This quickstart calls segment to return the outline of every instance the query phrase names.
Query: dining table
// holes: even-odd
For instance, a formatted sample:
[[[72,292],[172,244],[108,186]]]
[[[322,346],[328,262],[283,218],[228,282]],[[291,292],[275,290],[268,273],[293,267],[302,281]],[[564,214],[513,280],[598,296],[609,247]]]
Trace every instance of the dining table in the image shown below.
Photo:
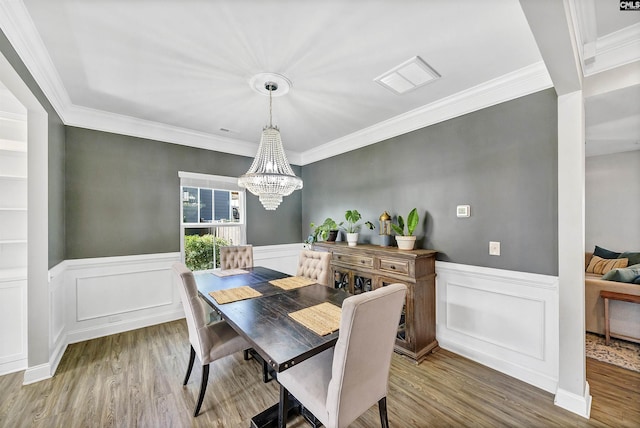
[[[291,313],[325,303],[329,303],[339,307],[349,294],[344,291],[316,283],[292,289],[286,289],[273,285],[270,281],[291,277],[290,275],[264,267],[242,268],[236,275],[222,275],[218,272],[198,272],[194,274],[200,296],[236,331],[249,342],[253,349],[276,375],[285,370],[334,346],[338,338],[338,331],[323,335],[314,332],[291,317]],[[259,296],[221,304],[209,293],[247,286],[258,292]],[[277,403],[251,419],[251,426],[257,428],[277,426],[278,408]],[[291,404],[288,414],[295,413],[295,401],[290,396],[288,400]]]

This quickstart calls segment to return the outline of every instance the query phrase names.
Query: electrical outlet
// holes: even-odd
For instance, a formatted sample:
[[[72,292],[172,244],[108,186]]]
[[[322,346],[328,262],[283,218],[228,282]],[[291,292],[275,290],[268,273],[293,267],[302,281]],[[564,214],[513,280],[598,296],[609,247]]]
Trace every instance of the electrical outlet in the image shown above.
[[[498,242],[490,241],[489,246],[489,254],[499,256],[500,254],[500,242]]]

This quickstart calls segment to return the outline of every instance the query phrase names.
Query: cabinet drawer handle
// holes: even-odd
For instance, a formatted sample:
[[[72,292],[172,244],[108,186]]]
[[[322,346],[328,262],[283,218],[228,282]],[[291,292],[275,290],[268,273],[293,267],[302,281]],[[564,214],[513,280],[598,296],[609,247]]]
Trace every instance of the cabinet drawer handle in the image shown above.
[[[390,265],[390,269],[395,270],[396,269],[395,265]]]
[[[361,260],[361,262],[363,265],[366,261],[365,260]]]

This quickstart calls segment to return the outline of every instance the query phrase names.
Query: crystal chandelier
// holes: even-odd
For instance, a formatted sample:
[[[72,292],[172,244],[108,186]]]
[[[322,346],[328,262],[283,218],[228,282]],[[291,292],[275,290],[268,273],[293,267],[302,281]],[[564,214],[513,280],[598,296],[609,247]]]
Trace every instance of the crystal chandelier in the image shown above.
[[[247,189],[253,194],[257,196],[266,210],[275,210],[280,204],[284,196],[290,195],[295,190],[300,190],[303,186],[302,179],[296,176],[291,168],[283,148],[279,129],[272,125],[272,91],[277,90],[278,86],[275,82],[267,81],[264,88],[269,91],[269,126],[264,126],[259,146],[258,151],[252,164],[248,171],[238,179],[238,185]]]

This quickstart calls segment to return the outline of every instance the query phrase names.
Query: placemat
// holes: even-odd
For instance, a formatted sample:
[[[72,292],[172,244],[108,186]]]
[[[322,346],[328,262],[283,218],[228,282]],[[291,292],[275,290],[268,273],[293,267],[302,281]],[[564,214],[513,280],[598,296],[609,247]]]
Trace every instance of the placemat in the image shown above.
[[[262,296],[262,294],[248,286],[242,286],[233,288],[209,292],[210,296],[214,298],[218,304],[223,304],[252,298]]]
[[[326,302],[287,314],[293,319],[312,331],[321,336],[327,335],[335,331],[339,330],[341,314],[341,308],[333,304]]]
[[[304,277],[296,276],[294,277],[288,277],[280,279],[269,281],[269,283],[273,285],[281,288],[286,290],[290,290],[314,284],[316,283],[316,281]]]
[[[223,277],[241,274],[245,274],[249,272],[248,271],[241,269],[226,269],[224,270],[216,270],[212,271],[213,274],[219,277]]]

